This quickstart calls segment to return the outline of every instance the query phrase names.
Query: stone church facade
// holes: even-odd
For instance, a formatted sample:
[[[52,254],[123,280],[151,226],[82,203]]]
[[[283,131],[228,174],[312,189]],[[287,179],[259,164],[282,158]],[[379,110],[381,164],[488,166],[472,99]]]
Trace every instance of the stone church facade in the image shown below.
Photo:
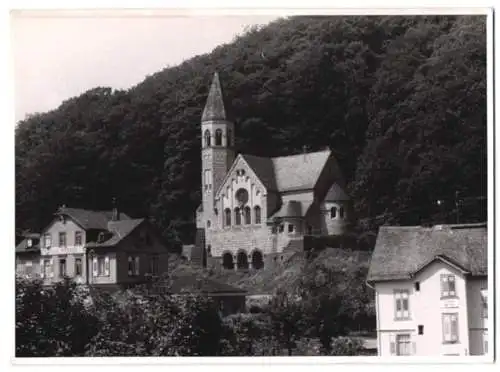
[[[197,237],[196,248],[204,257],[203,262],[218,263],[228,269],[260,269],[287,253],[303,249],[304,236],[342,236],[347,229],[350,213],[348,196],[345,191],[345,182],[336,160],[329,149],[321,151],[271,158],[236,153],[234,146],[236,135],[234,125],[227,117],[219,76],[215,72],[201,120],[202,155],[202,202],[196,212]]]

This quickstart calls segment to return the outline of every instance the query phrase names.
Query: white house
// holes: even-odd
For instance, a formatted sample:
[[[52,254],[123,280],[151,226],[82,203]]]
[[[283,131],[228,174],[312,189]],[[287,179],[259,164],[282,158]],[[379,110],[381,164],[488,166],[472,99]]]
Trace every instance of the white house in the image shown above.
[[[488,353],[487,270],[487,224],[468,224],[466,225],[440,225],[432,227],[400,227],[384,226],[380,228],[373,254],[367,279],[367,283],[375,289],[377,322],[378,356],[405,355],[425,356],[466,355],[482,355]]]

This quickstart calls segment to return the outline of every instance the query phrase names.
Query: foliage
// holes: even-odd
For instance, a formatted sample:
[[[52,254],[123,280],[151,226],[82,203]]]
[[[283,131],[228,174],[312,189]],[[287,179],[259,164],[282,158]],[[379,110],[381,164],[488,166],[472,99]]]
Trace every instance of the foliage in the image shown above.
[[[40,281],[30,281],[18,278],[16,282],[16,357],[83,356],[86,345],[97,332],[98,326],[98,319],[87,309],[84,299],[77,291],[76,285],[69,282],[65,282],[49,287],[44,287]]]
[[[303,304],[304,320],[307,324],[308,336],[318,338],[321,344],[321,352],[329,356],[333,351],[332,338],[339,336],[344,336],[353,331],[357,331],[361,328],[368,329],[374,329],[375,313],[373,303],[374,296],[371,290],[366,286],[365,281],[368,266],[348,256],[347,259],[338,256],[330,255],[322,253],[305,268],[299,287],[300,296]]]
[[[302,304],[297,297],[280,290],[275,295],[270,302],[267,312],[270,316],[271,330],[277,342],[278,351],[276,352],[281,355],[281,348],[287,350],[288,355],[292,355],[293,351],[297,347],[297,342],[303,334],[303,313]]]
[[[176,296],[147,294],[140,291],[124,293],[120,299],[114,299],[108,295],[101,295],[97,302],[95,309],[100,315],[102,323],[99,332],[88,346],[87,356],[180,356],[184,355],[197,356],[212,356],[220,354],[220,341],[223,330],[221,320],[217,311],[212,302],[205,298],[191,295]]]
[[[34,114],[18,123],[15,134],[16,210],[16,227],[39,231],[49,223],[53,212],[59,205],[100,209],[110,208],[112,196],[117,198],[123,210],[133,216],[150,215],[172,245],[194,240],[194,212],[200,201],[200,118],[213,71],[220,71],[228,107],[236,126],[238,151],[257,155],[274,156],[299,153],[306,144],[311,151],[331,147],[345,174],[355,205],[360,233],[374,230],[382,223],[405,224],[426,221],[448,221],[453,214],[455,190],[466,196],[486,196],[486,37],[484,16],[427,16],[307,17],[282,19],[260,28],[250,28],[247,33],[205,55],[194,57],[177,66],[153,74],[136,86],[126,91],[98,87],[66,101],[53,111]],[[473,203],[461,219],[474,221],[485,219],[485,211]],[[446,200],[443,211],[435,208],[435,199]]]

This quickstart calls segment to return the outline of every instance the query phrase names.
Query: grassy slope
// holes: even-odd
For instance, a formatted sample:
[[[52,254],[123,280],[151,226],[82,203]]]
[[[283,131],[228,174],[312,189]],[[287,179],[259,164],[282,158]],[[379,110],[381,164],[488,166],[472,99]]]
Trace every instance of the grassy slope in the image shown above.
[[[171,272],[175,272],[186,271],[221,281],[247,290],[251,294],[270,294],[281,288],[290,289],[297,285],[300,278],[306,268],[321,262],[325,263],[329,266],[343,268],[353,264],[367,267],[369,260],[370,254],[366,252],[352,251],[329,248],[321,252],[315,257],[308,262],[304,253],[300,252],[295,253],[284,260],[281,264],[274,267],[269,266],[263,270],[246,272],[217,269],[204,269],[192,267],[183,263],[178,259],[171,260]]]

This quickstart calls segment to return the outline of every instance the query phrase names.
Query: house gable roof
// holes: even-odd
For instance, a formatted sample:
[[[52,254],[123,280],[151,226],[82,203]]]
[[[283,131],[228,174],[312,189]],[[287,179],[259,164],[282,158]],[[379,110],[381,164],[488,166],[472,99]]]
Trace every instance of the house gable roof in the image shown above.
[[[69,217],[76,223],[86,230],[96,229],[101,230],[106,230],[108,227],[108,222],[112,220],[113,211],[96,211],[76,208],[72,208],[62,207],[54,215],[65,215]],[[120,221],[124,220],[128,220],[131,218],[129,216],[122,212],[120,214]]]
[[[418,226],[408,227],[384,226],[380,227],[367,278],[368,282],[392,280],[404,280],[409,279],[418,272],[422,270],[437,259],[441,260],[458,267],[463,271],[475,276],[487,275],[487,229],[486,224],[468,224],[466,225],[443,225],[431,227],[422,227]]]
[[[40,244],[39,240],[40,238],[40,234],[30,233],[24,235],[24,239],[15,247],[15,250],[16,254],[23,253],[39,253],[40,251]],[[32,238],[32,245],[28,247],[28,240]],[[36,244],[33,240],[37,240]]]
[[[113,247],[117,245],[127,237],[140,225],[146,220],[142,218],[140,219],[132,219],[113,221],[109,221],[107,225],[107,229],[111,234],[110,238],[102,242],[95,242],[87,243],[87,247],[93,247],[97,248],[102,247]]]

